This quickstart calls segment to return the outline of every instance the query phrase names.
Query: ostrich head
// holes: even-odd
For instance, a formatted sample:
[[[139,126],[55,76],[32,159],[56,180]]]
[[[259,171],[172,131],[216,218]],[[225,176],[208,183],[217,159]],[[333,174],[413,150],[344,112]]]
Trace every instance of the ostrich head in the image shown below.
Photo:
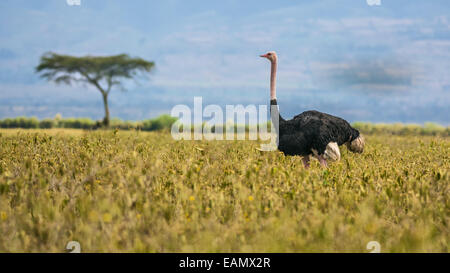
[[[348,149],[353,152],[356,153],[362,153],[364,149],[365,142],[364,137],[360,134],[357,138],[352,141],[346,143]]]
[[[263,55],[260,55],[260,57],[266,58],[272,62],[275,62],[277,59],[277,55],[275,51],[269,51],[269,52]]]

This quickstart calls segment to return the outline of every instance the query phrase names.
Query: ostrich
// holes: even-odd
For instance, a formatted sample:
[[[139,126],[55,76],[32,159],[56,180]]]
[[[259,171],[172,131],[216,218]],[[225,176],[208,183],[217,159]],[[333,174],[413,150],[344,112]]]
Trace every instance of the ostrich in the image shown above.
[[[278,149],[286,155],[299,155],[303,157],[302,160],[305,167],[309,168],[310,155],[313,154],[319,161],[322,166],[327,167],[327,160],[336,161],[340,159],[340,155],[339,146],[345,144],[350,151],[357,153],[362,153],[364,148],[364,137],[344,119],[313,110],[304,112],[296,116],[290,120],[286,120],[282,118],[279,112],[276,97],[276,85],[277,57],[276,52],[272,51],[260,56],[268,59],[271,63],[270,94],[271,102],[271,110],[277,111],[270,116],[279,118],[278,125]],[[276,123],[276,119],[271,121]]]

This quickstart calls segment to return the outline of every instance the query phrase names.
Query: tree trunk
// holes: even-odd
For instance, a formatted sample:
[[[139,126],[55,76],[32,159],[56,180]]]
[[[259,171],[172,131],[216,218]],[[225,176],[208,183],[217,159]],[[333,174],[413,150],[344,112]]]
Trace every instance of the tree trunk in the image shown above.
[[[103,100],[104,104],[105,112],[105,116],[103,122],[103,123],[105,127],[109,127],[110,123],[110,116],[109,111],[107,98],[108,94],[106,93],[102,93]]]

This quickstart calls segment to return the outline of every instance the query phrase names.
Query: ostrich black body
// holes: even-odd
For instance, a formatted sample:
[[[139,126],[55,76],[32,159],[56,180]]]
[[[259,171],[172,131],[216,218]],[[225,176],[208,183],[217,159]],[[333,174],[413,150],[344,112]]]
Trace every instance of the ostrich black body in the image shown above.
[[[287,155],[295,155],[306,156],[311,154],[313,149],[316,150],[319,155],[323,155],[329,142],[336,142],[339,146],[355,139],[359,136],[359,131],[355,129],[344,119],[316,111],[306,111],[296,116],[290,120],[283,119],[279,113],[278,107],[276,99],[272,99],[271,106],[277,106],[270,109],[277,112],[272,113],[279,117],[278,149]]]

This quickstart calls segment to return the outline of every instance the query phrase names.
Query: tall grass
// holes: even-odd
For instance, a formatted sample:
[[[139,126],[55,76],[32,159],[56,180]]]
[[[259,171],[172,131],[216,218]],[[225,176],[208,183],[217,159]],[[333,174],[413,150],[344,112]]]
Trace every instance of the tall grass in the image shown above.
[[[111,130],[87,131],[62,129],[50,130],[0,130],[0,252],[63,252],[68,241],[79,241],[83,252],[367,252],[366,246],[369,241],[379,241],[382,252],[448,252],[450,248],[450,194],[449,174],[450,164],[450,142],[448,138],[432,136],[394,136],[372,134],[366,137],[366,151],[362,154],[351,154],[342,146],[342,159],[323,170],[315,160],[309,170],[304,169],[300,157],[285,156],[277,151],[261,153],[258,141],[174,141],[168,132],[150,132]]]

